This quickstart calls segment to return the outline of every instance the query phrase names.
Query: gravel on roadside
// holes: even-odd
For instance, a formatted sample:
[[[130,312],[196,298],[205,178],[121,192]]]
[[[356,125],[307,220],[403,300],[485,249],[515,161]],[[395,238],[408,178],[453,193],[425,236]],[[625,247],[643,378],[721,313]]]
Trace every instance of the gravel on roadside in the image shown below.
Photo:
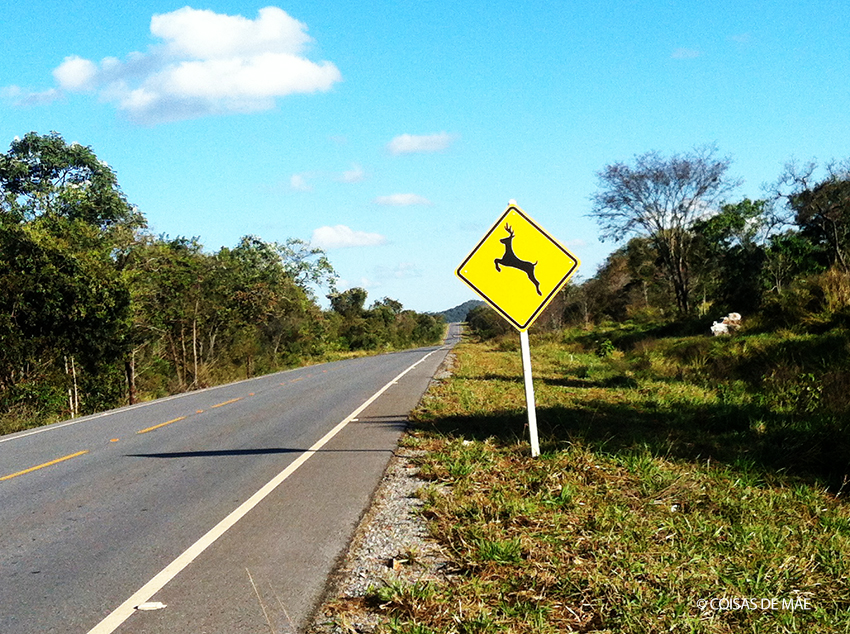
[[[415,494],[425,484],[418,477],[418,468],[413,461],[424,451],[399,445],[395,452],[375,493],[372,504],[361,520],[346,554],[330,581],[324,600],[317,610],[306,634],[367,634],[375,631],[380,619],[378,611],[370,607],[366,599],[370,590],[388,582],[397,580],[413,583],[418,581],[443,580],[447,561],[438,544],[429,539],[425,517],[420,513],[423,503]],[[450,352],[432,381],[444,380],[451,373],[454,357]]]

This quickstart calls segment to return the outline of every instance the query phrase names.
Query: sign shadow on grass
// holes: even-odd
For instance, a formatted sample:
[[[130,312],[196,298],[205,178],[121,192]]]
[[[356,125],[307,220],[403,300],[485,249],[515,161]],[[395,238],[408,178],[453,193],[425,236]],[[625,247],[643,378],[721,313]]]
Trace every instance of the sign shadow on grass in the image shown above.
[[[707,404],[691,405],[678,402],[668,408],[638,409],[629,404],[593,400],[585,407],[538,407],[538,422],[543,453],[560,449],[568,443],[580,443],[592,450],[616,455],[648,450],[654,455],[680,460],[703,462],[709,460],[739,469],[757,469],[781,479],[788,478],[827,485],[834,490],[840,489],[850,469],[850,436],[836,424],[817,426],[801,426],[789,416],[766,411],[754,405]],[[480,440],[491,439],[506,445],[528,440],[523,410],[504,410],[481,416],[454,415],[416,423],[417,429],[433,429],[442,434]],[[762,420],[763,428],[751,428],[750,420]]]

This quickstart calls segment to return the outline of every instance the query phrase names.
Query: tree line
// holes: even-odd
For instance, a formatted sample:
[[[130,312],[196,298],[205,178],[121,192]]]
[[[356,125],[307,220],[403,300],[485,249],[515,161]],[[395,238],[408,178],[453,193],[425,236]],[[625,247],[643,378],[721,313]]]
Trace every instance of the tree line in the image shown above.
[[[336,291],[337,274],[323,251],[295,238],[279,243],[244,235],[235,246],[208,253],[197,238],[154,236],[148,231],[145,217],[123,194],[114,171],[87,146],[67,143],[57,132],[46,135],[31,133],[13,141],[8,152],[0,155],[0,423],[8,431],[71,415],[81,414],[286,368],[332,353],[400,348],[435,343],[443,334],[442,318],[407,310],[397,301],[386,297],[366,307],[367,292],[362,288]],[[315,288],[327,291],[332,309],[324,311],[318,303]]]
[[[718,156],[716,148],[709,146],[666,157],[653,151],[635,157],[633,161],[611,163],[597,173],[598,189],[592,196],[591,216],[598,222],[602,239],[620,243],[590,279],[569,284],[540,320],[538,328],[557,327],[567,324],[588,326],[605,321],[676,322],[706,333],[710,322],[732,312],[743,314],[749,326],[767,329],[787,328],[818,331],[850,326],[850,161],[825,164],[788,162],[760,199],[729,200],[741,182],[729,174],[731,158]],[[506,330],[487,310],[479,309],[469,316],[481,333],[498,334]]]

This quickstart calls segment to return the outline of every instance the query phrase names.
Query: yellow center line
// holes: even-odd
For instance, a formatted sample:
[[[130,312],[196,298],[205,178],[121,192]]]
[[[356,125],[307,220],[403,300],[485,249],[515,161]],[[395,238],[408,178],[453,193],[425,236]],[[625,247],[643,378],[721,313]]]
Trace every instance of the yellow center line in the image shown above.
[[[26,474],[46,467],[51,466],[70,459],[89,453],[87,449],[43,464],[8,475],[0,478],[0,481],[8,480],[18,476]]]
[[[185,415],[153,426],[144,429],[137,432],[137,434],[143,434],[165,426],[185,419]]]
[[[237,398],[231,399],[227,401],[211,406],[211,408],[217,408],[237,401],[242,400],[243,397],[239,397]]]

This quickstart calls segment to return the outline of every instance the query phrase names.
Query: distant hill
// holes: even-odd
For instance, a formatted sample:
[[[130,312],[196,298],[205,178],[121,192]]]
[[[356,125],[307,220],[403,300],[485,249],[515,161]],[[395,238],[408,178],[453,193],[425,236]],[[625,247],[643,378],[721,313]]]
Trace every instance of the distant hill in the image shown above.
[[[478,300],[470,300],[460,305],[450,309],[435,314],[442,315],[447,323],[460,322],[466,321],[466,318],[469,311],[476,307],[484,304],[485,302]]]

